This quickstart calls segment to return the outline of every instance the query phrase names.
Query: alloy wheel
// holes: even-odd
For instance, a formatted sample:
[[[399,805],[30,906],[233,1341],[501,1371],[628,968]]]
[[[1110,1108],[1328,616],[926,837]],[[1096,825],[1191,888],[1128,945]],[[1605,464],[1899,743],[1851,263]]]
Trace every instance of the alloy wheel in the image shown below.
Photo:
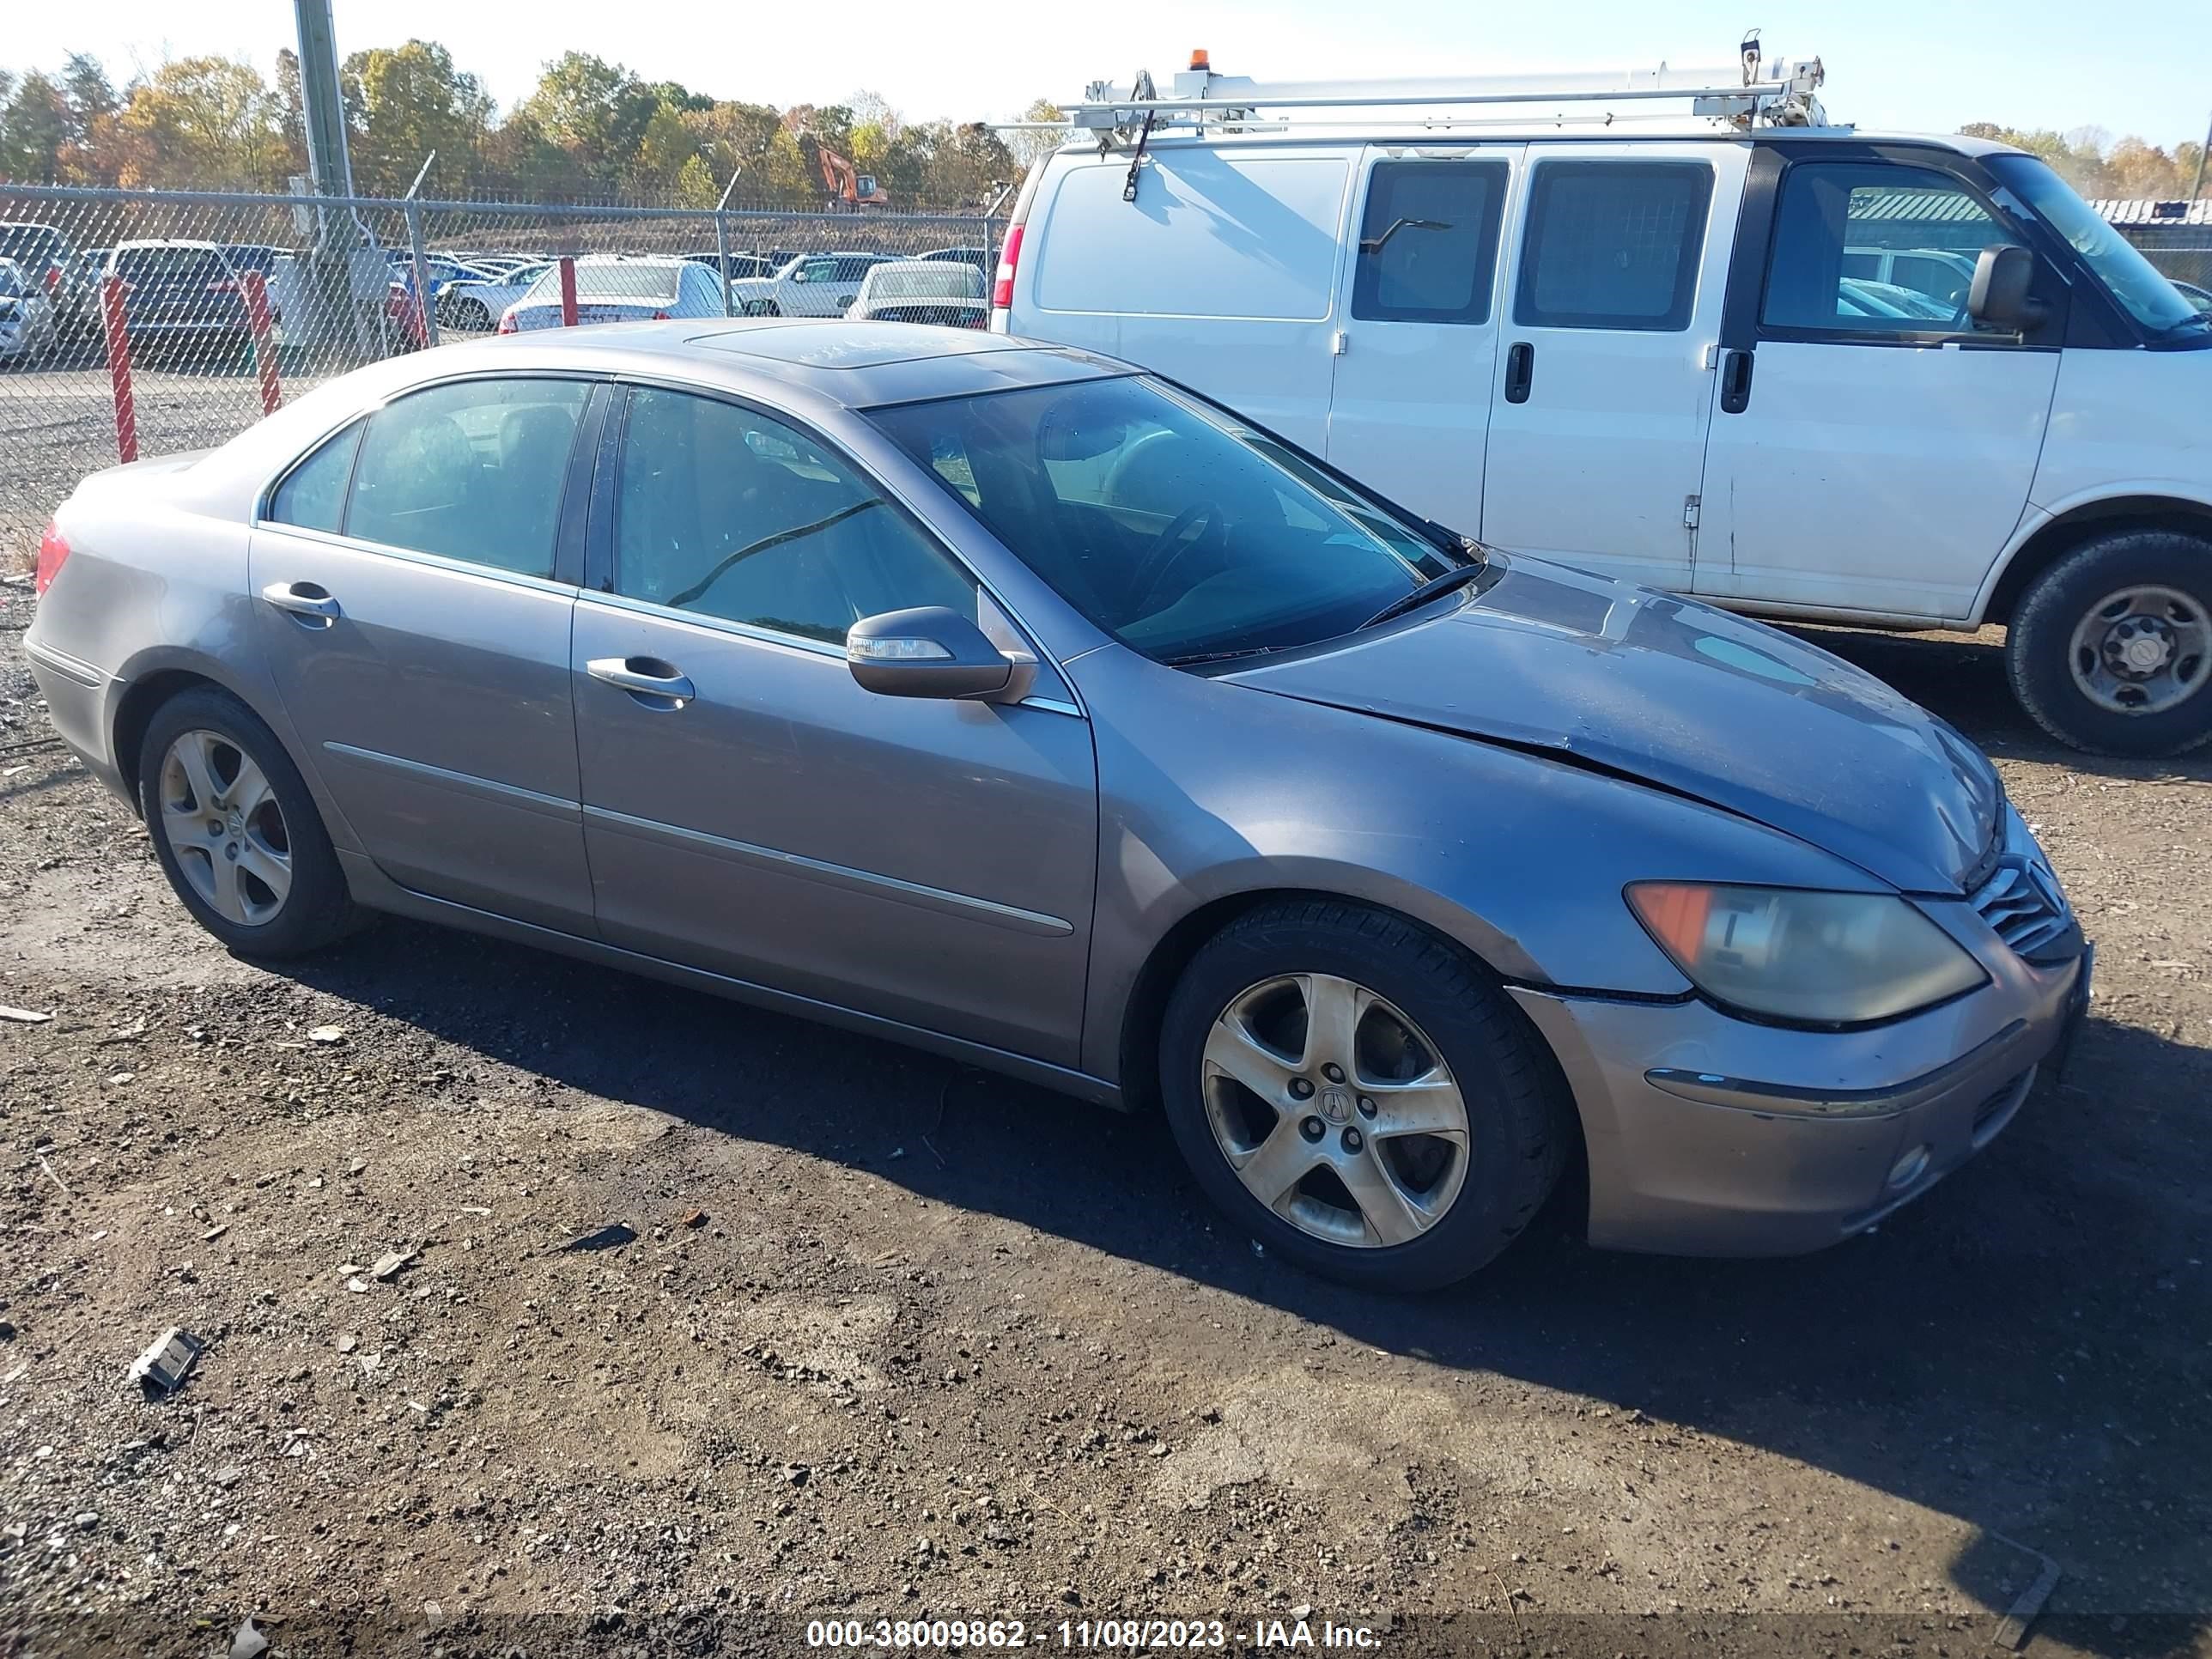
[[[1421,1237],[1448,1212],[1463,1185],[1471,1149],[1468,1115],[1459,1087],[1440,1054],[1413,1020],[1369,988],[1325,974],[1272,977],[1242,992],[1217,1016],[1203,1050],[1201,1088],[1208,1122],[1218,1148],[1247,1190],[1280,1218],[1319,1240],[1343,1246],[1380,1249]]]
[[[292,888],[292,841],[273,787],[261,768],[233,740],[215,731],[196,729],[183,732],[170,745],[162,762],[159,794],[160,830],[191,889],[224,920],[244,927],[265,925],[279,914]]]

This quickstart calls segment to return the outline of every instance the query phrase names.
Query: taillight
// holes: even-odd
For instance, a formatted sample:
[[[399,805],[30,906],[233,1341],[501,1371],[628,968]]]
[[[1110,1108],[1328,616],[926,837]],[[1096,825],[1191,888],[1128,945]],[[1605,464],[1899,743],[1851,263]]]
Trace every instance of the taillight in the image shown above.
[[[656,309],[651,314],[650,320],[670,320],[670,314],[665,309]]]
[[[495,332],[501,335],[509,335],[518,332],[518,325],[512,313],[502,313],[496,326]]]
[[[1025,229],[1024,223],[1016,222],[1009,228],[1003,245],[997,270],[992,301],[994,309],[1006,310],[1012,307],[1015,276]]]
[[[62,268],[58,265],[49,265],[46,274],[46,285],[49,292],[58,290],[61,283],[64,274]]]
[[[45,595],[70,552],[70,545],[59,531],[57,521],[50,520],[45,530],[39,547],[34,581],[34,592],[40,595]]]

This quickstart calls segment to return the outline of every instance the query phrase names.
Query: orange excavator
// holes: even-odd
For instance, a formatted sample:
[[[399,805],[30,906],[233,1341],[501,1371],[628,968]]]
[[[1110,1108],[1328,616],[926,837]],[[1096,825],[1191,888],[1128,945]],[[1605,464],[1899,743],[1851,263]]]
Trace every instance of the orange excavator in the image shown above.
[[[880,187],[874,175],[859,172],[850,160],[808,133],[800,134],[799,142],[817,173],[827,204],[857,208],[887,208],[890,204],[890,196]]]

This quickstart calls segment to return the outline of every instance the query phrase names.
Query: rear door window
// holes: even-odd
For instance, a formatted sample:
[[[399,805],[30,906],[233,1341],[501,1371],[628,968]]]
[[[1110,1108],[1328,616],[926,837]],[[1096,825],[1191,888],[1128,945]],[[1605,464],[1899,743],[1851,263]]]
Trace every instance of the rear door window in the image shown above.
[[[397,399],[371,417],[356,461],[343,529],[350,537],[399,548],[439,555],[518,574],[550,578],[554,568],[556,532],[569,456],[590,387],[586,382],[536,378],[468,380],[430,388]]]
[[[1623,331],[1680,331],[1686,329],[1693,305],[1713,178],[1711,167],[1698,162],[1562,160],[1540,162],[1534,170],[1516,289],[1515,319],[1526,326]]]
[[[343,524],[347,489],[365,422],[356,422],[295,466],[273,493],[269,516],[275,522],[336,533]]]
[[[1372,167],[1362,225],[1352,311],[1355,319],[1474,324],[1489,319],[1503,201],[1510,170],[1504,161],[1381,161]]]

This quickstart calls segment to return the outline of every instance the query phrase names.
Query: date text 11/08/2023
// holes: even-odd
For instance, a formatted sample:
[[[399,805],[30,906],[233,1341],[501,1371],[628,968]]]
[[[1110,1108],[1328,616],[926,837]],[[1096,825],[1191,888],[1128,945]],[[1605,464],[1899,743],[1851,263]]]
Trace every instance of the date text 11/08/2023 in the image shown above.
[[[1218,1619],[1064,1620],[1043,1626],[1011,1619],[839,1620],[809,1621],[805,1636],[809,1647],[896,1652],[955,1649],[1018,1650],[1033,1645],[1084,1651],[1133,1651],[1167,1649],[1222,1650],[1230,1646],[1282,1650],[1317,1649],[1372,1650],[1383,1645],[1381,1634],[1366,1626],[1305,1617],[1253,1620],[1247,1627]]]

